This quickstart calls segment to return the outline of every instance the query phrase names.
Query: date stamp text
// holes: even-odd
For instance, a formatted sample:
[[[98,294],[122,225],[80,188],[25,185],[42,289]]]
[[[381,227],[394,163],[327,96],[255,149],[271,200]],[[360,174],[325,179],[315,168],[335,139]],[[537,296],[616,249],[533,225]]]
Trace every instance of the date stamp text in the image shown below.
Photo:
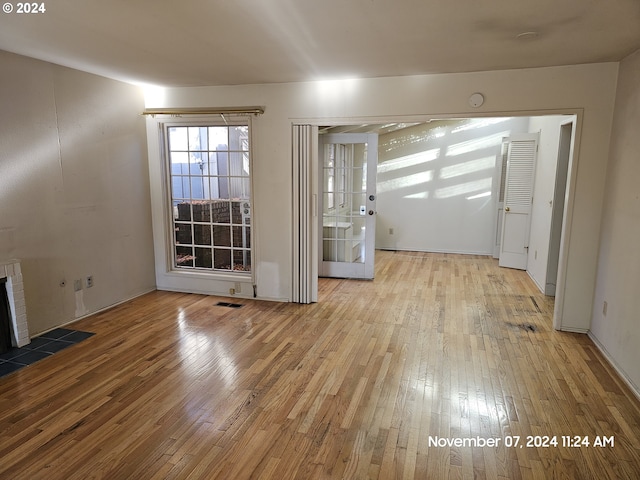
[[[615,441],[614,436],[596,436],[592,437],[577,435],[564,435],[556,436],[538,435],[520,436],[513,435],[501,437],[455,437],[451,438],[435,436],[428,436],[428,447],[497,447],[504,446],[508,448],[556,448],[560,447],[567,448],[614,447]]]

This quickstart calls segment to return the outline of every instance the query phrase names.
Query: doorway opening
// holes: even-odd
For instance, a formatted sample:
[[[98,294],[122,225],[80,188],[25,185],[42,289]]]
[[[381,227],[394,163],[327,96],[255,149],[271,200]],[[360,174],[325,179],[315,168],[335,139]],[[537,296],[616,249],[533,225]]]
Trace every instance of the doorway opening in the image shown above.
[[[500,238],[500,219],[497,206],[502,174],[502,140],[514,133],[539,132],[544,168],[540,174],[536,170],[534,216],[548,224],[544,248],[540,246],[540,229],[536,228],[535,245],[527,245],[532,277],[544,293],[561,295],[563,253],[561,239],[570,205],[564,205],[564,199],[569,198],[571,171],[576,168],[572,161],[578,115],[559,112],[553,115],[459,118],[422,118],[409,122],[395,121],[363,122],[350,125],[318,121],[315,128],[319,139],[324,135],[339,133],[374,133],[378,135],[379,159],[376,171],[376,249],[461,253],[493,255]],[[321,192],[319,179],[322,172],[319,158],[310,164],[315,176],[314,203]],[[314,247],[319,257],[323,257],[322,242]],[[540,263],[544,263],[544,275],[534,278],[541,270]],[[553,162],[548,161],[554,144]],[[552,291],[546,285],[555,283]],[[510,122],[521,126],[513,129]]]

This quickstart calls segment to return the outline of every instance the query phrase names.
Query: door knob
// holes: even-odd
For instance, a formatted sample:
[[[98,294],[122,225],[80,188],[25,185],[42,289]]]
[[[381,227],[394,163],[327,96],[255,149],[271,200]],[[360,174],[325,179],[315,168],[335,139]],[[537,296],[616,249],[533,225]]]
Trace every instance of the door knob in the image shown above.
[[[505,207],[505,211],[508,212],[510,211],[510,207],[506,206],[508,207]]]

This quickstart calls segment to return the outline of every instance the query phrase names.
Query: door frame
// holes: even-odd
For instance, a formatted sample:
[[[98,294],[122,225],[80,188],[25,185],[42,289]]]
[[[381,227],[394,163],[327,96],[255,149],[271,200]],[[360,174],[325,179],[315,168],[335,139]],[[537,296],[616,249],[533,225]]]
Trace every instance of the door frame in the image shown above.
[[[567,277],[566,272],[569,254],[569,247],[571,235],[571,225],[573,221],[573,215],[575,200],[575,188],[577,177],[579,152],[582,126],[582,109],[576,115],[565,123],[573,123],[572,129],[570,145],[569,149],[564,208],[560,238],[560,242],[557,275],[556,291],[554,307],[553,326],[555,330],[563,330],[564,300],[567,287]]]
[[[502,215],[500,236],[499,259],[499,266],[527,270],[527,261],[529,245],[532,210],[532,203],[536,173],[537,158],[540,133],[518,133],[510,135],[507,157]],[[534,147],[530,164],[531,168],[531,176],[528,183],[529,195],[526,206],[520,204],[515,205],[517,212],[511,213],[510,208],[515,206],[507,203],[510,191],[510,180],[513,174],[513,162],[512,154],[514,146],[520,143],[532,143]],[[514,231],[513,223],[521,222],[523,214],[525,223],[515,230],[523,233],[524,251],[518,252],[505,252],[505,238],[507,230]],[[513,219],[509,220],[513,214]]]
[[[553,324],[554,328],[558,330],[563,330],[564,305],[564,298],[567,287],[566,269],[568,260],[571,228],[573,218],[580,143],[584,113],[583,108],[567,108],[565,109],[502,111],[473,112],[463,111],[456,113],[427,113],[412,115],[387,115],[348,117],[334,117],[290,118],[291,126],[297,125],[328,126],[355,126],[374,123],[430,122],[430,120],[445,119],[510,117],[529,117],[553,115],[574,115],[573,141],[570,154],[564,212],[562,228]],[[316,222],[317,208],[317,182],[313,182],[311,191],[307,192],[309,203],[314,205],[313,214],[310,221]],[[317,151],[309,160],[309,171],[317,173],[319,166]],[[301,178],[293,178],[294,189],[300,188]],[[317,299],[317,271],[313,280],[316,284],[315,295]],[[314,245],[312,255],[318,255],[318,246]],[[293,145],[292,137],[289,145]]]
[[[565,207],[565,203],[568,173],[569,173],[569,164],[571,160],[574,141],[575,127],[575,117],[561,122],[560,129],[558,152],[558,156],[556,162],[556,169],[554,195],[553,202],[549,243],[549,254],[547,264],[547,271],[545,289],[545,294],[555,296],[562,235],[562,230]],[[553,283],[549,282],[552,278]]]

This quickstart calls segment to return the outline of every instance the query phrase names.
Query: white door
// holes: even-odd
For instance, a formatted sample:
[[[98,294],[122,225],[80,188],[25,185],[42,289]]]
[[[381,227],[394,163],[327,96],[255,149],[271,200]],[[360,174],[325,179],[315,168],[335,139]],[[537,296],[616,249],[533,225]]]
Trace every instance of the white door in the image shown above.
[[[514,134],[510,138],[505,185],[505,191],[499,261],[499,266],[525,270],[527,265],[533,186],[538,139],[539,134]]]
[[[320,200],[319,233],[320,239],[319,276],[347,278],[370,279],[374,277],[375,228],[376,214],[376,177],[378,138],[376,134],[328,134],[320,136],[319,146],[320,152],[319,158],[321,171]]]

